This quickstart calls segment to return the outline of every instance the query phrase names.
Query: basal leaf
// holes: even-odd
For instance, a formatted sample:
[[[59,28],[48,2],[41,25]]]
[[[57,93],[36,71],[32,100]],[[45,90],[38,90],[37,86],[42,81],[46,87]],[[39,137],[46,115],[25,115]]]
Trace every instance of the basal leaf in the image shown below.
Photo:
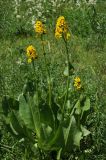
[[[72,150],[74,145],[78,146],[79,148],[80,144],[80,140],[82,139],[82,133],[79,128],[73,115],[72,117],[71,115],[70,119],[69,124],[67,128],[65,126],[64,130],[65,148],[67,151],[71,151]]]
[[[32,111],[33,115],[32,116],[33,118],[34,124],[36,133],[38,138],[41,139],[41,117],[39,105],[38,92],[36,92],[33,97],[32,108],[33,113]]]
[[[17,117],[15,113],[13,112],[12,111],[10,118],[10,126],[13,128],[11,129],[17,133],[17,135],[21,136],[22,134],[23,136],[23,129],[19,122]]]
[[[48,143],[48,145],[49,149],[53,150],[57,149],[56,150],[61,148],[65,146],[64,136],[63,133],[62,124],[60,124],[57,129],[56,129],[54,134],[51,138],[51,139]]]
[[[34,127],[34,123],[33,119],[32,112],[29,105],[26,101],[23,95],[20,95],[19,100],[19,113],[21,118],[24,122],[27,128],[34,130],[35,128]]]
[[[82,131],[81,133],[80,129],[77,128],[74,132],[74,138],[73,136],[74,145],[78,146],[79,148],[80,146],[80,142],[82,138]]]

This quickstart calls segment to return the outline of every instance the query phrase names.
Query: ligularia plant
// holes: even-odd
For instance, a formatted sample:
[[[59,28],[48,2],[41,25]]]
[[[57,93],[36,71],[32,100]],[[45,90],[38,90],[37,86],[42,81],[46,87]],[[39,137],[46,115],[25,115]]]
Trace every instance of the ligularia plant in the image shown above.
[[[57,19],[55,31],[55,37],[59,40],[61,37],[66,50],[66,56],[67,64],[66,68],[67,70],[66,79],[64,80],[65,86],[62,95],[57,95],[54,91],[53,79],[50,73],[50,69],[47,62],[48,62],[47,55],[43,41],[44,37],[47,33],[46,29],[44,25],[41,21],[37,20],[34,28],[38,38],[40,40],[42,47],[42,51],[44,58],[44,66],[46,69],[45,78],[46,76],[46,88],[45,90],[41,84],[41,81],[37,79],[38,72],[42,72],[40,67],[36,70],[37,64],[38,66],[37,59],[38,55],[35,46],[29,45],[26,51],[26,55],[28,59],[28,63],[32,63],[33,69],[31,68],[30,72],[32,72],[31,77],[27,78],[23,88],[22,92],[17,99],[12,98],[8,96],[4,96],[2,103],[3,110],[4,112],[5,122],[9,128],[12,133],[19,138],[23,138],[29,140],[29,145],[34,147],[38,149],[41,160],[45,159],[45,154],[41,154],[47,152],[56,151],[56,159],[60,160],[62,153],[69,152],[73,152],[76,148],[80,149],[80,141],[85,137],[91,133],[87,130],[86,123],[87,117],[89,113],[90,107],[90,99],[84,93],[84,87],[81,78],[78,76],[76,76],[74,68],[70,62],[70,52],[68,46],[68,42],[70,35],[69,31],[69,27],[64,16],[61,16]],[[72,82],[72,88],[70,88],[70,82]],[[46,96],[43,98],[44,91]],[[72,68],[74,71],[72,74],[71,71]],[[73,95],[74,93],[74,99]]]

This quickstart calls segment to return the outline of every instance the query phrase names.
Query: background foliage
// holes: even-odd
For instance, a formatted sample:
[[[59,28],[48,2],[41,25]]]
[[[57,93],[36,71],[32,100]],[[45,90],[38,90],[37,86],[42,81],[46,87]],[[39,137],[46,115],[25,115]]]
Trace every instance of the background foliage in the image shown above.
[[[49,46],[50,53],[48,53],[52,56],[48,56],[48,60],[51,57],[51,64],[52,65],[48,64],[52,71],[52,75],[55,80],[55,84],[57,93],[58,94],[62,92],[62,86],[64,78],[63,76],[63,72],[65,65],[64,59],[65,59],[64,51],[64,47],[61,42],[56,41],[54,38],[54,33],[51,29],[55,27],[56,18],[60,15],[64,15],[69,23],[70,29],[72,33],[71,41],[69,43],[70,52],[72,53],[72,58],[73,64],[78,73],[83,81],[86,89],[86,95],[90,96],[93,109],[88,119],[88,123],[87,124],[90,129],[92,133],[92,140],[86,141],[81,145],[82,147],[81,149],[73,154],[69,154],[63,155],[63,159],[67,159],[67,157],[71,159],[77,159],[81,160],[84,159],[88,160],[92,159],[99,160],[105,160],[106,156],[106,128],[105,122],[106,104],[106,46],[106,4],[105,0],[100,0],[96,1],[90,0],[89,1],[85,0],[62,0],[52,1],[42,0],[38,1],[28,0],[25,1],[21,0],[15,0],[10,2],[10,0],[1,0],[0,3],[0,43],[1,41],[0,50],[0,105],[2,96],[6,94],[16,98],[21,93],[26,77],[26,73],[30,72],[30,68],[26,61],[25,54],[27,45],[32,44],[36,46],[40,46],[39,42],[35,36],[33,26],[37,18],[41,19],[47,26],[50,30],[48,34],[48,39],[50,39],[50,44],[48,44],[47,49]],[[0,159],[4,160],[17,159],[28,159],[31,155],[33,160],[35,156],[38,157],[38,151],[34,149],[34,152],[28,148],[29,152],[26,151],[26,145],[22,139],[19,140],[13,137],[7,130],[2,119],[2,110],[0,106]],[[43,66],[43,62],[39,59],[38,64],[45,72],[45,68]],[[42,57],[42,51],[41,47],[38,47],[39,57]],[[39,72],[38,79],[41,75],[43,73]],[[44,74],[42,79],[46,79],[45,78]],[[60,48],[62,48],[61,54],[60,52]],[[46,84],[42,81],[42,85]],[[83,154],[83,149],[85,151]]]

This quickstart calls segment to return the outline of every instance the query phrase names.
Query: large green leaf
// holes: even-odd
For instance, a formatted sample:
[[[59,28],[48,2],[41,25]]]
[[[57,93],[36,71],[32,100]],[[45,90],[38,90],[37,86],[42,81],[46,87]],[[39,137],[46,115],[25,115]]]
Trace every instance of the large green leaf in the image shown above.
[[[57,150],[64,147],[65,145],[64,137],[63,132],[62,125],[61,123],[55,131],[54,134],[51,139],[48,143],[48,147],[50,147],[47,149],[56,150]]]
[[[38,92],[36,92],[33,97],[28,96],[27,99],[27,103],[23,95],[20,96],[19,101],[20,102],[19,111],[20,115],[27,127],[33,130],[33,132],[34,130],[38,139],[38,144],[40,147],[45,149],[47,146],[50,140],[53,135],[54,131],[53,126],[54,128],[53,124],[54,125],[53,119],[53,115],[49,106],[45,104],[46,105],[44,105],[40,103],[39,105],[39,99]]]
[[[79,147],[80,147],[80,142],[82,138],[82,133],[79,128],[76,128],[74,132],[73,141],[74,143],[73,144]]]
[[[15,113],[13,112],[11,112],[10,119],[10,126],[12,130],[14,133],[15,134],[21,136],[23,136],[23,129],[19,122],[17,117]]]
[[[33,111],[33,117],[35,128],[36,133],[38,138],[38,143],[41,147],[45,146],[48,142],[52,134],[53,130],[52,127],[53,129],[53,116],[50,108],[47,104],[39,103],[39,99],[38,99],[39,97],[38,92],[36,92],[33,98],[33,103],[30,105],[34,106],[32,107]]]
[[[34,130],[35,129],[34,125],[33,116],[32,117],[33,113],[29,105],[26,101],[22,93],[19,98],[19,113],[21,118],[24,122],[27,128]]]
[[[39,145],[43,148],[46,149],[51,147],[51,145],[49,145],[49,143],[53,138],[55,135],[57,128],[57,122],[58,124],[56,117],[57,112],[58,108],[56,108],[56,106],[54,106],[55,108],[55,111],[53,112],[49,105],[43,101],[40,102],[40,105],[38,101],[38,105],[37,102],[38,96],[39,95],[35,94],[33,99],[34,101],[34,108],[36,108],[35,113],[36,117],[35,115],[35,123],[36,129],[37,131],[40,127],[39,133],[40,131],[40,138],[38,140]],[[55,104],[53,102],[53,105],[55,105]]]
[[[69,122],[67,128],[65,125],[63,129],[64,131],[65,146],[65,149],[69,151],[71,151],[73,149],[73,145],[75,145],[79,147],[80,145],[80,141],[82,138],[82,133],[80,129],[77,124],[75,119],[74,116],[70,116]]]
[[[43,106],[45,105],[41,106],[44,107],[44,109],[43,107],[40,111],[41,121],[41,133],[40,131],[41,137],[39,138],[41,138],[39,142],[40,142],[39,144],[45,151],[45,149],[48,150],[51,148],[53,148],[52,145],[53,147],[54,143],[56,143],[55,139],[59,136],[55,136],[57,135],[57,132],[58,128],[56,128],[57,124],[55,126],[55,122],[53,117],[53,113],[52,113],[50,108],[47,104],[45,107]]]
[[[54,124],[55,126],[54,118],[53,114],[54,116],[54,114],[51,109],[49,105],[45,103],[41,103],[43,104],[40,104],[39,108],[40,112],[41,122],[42,123],[46,125],[51,127],[51,128],[55,127]]]
[[[24,124],[22,123],[20,122],[22,122],[18,114],[18,113],[11,112],[10,117],[10,127],[14,134],[18,136],[18,138],[27,137],[32,141],[33,141],[33,138],[30,130],[26,128]]]
[[[32,111],[32,115],[34,123],[36,133],[38,138],[41,139],[41,118],[39,106],[39,97],[38,92],[36,92],[33,97],[32,101],[30,103],[30,107]]]

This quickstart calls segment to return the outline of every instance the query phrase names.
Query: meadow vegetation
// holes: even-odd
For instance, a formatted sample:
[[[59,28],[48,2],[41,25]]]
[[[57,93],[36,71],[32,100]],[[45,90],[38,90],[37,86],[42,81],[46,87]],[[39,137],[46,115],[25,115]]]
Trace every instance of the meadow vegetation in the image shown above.
[[[34,1],[32,0],[20,1],[15,0],[10,4],[10,0],[1,0],[0,3],[0,55],[0,160],[7,160],[69,160],[106,160],[106,115],[106,35],[106,4],[105,0],[75,0],[62,0],[54,1],[46,0]]]

